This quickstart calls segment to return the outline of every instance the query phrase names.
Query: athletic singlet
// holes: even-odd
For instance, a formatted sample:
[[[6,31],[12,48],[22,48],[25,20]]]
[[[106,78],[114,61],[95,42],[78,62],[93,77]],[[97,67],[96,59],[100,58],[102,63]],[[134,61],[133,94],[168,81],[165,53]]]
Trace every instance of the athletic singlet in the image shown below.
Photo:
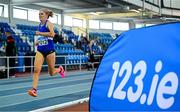
[[[54,45],[53,38],[49,37],[42,36],[38,38],[38,43],[37,50],[40,52],[44,55],[44,54],[48,54],[49,52],[53,53],[51,52],[54,51]],[[41,22],[39,25],[38,30],[40,32],[49,32],[49,30],[47,26],[48,25],[46,25],[48,20],[47,19],[44,25],[43,26]]]

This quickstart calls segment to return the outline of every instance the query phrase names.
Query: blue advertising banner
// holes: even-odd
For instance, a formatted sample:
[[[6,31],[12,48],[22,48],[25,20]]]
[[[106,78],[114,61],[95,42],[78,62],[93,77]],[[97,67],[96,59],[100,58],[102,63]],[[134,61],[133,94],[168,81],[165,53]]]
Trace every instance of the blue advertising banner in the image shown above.
[[[90,99],[90,111],[180,111],[180,23],[171,23],[169,24],[165,24],[149,27],[131,30],[125,32],[118,37],[109,47],[104,55],[102,60],[97,71],[91,88]]]

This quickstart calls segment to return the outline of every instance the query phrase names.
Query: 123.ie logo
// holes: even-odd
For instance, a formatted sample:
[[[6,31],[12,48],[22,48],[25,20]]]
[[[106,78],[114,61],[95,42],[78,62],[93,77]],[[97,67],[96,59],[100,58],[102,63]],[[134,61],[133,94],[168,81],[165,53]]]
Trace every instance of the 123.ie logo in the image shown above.
[[[150,86],[148,92],[148,93],[143,92],[144,86],[144,85],[148,83],[143,82],[143,80],[146,74],[147,70],[147,65],[145,61],[143,60],[138,61],[133,68],[131,61],[127,60],[121,65],[121,63],[117,61],[112,64],[113,73],[112,78],[110,83],[109,88],[107,95],[108,98],[113,98],[121,100],[125,100],[127,98],[128,101],[132,103],[139,101],[140,101],[140,104],[144,105],[145,103],[150,106],[150,104],[151,106],[154,99],[155,101],[155,102],[159,108],[163,109],[167,109],[171,107],[174,104],[175,100],[174,95],[176,94],[178,87],[178,78],[176,73],[172,71],[171,71],[167,73],[160,79],[158,73],[159,75],[159,73],[163,67],[163,62],[160,60],[157,61],[154,68],[151,68],[155,70],[155,74],[153,76],[150,84],[145,87]],[[134,85],[129,86],[127,90],[124,89],[124,88],[128,82],[131,77],[131,75],[134,75],[135,79],[134,80]],[[122,81],[119,83],[119,82],[117,83],[117,78],[120,78],[123,77]],[[167,87],[167,83],[169,82],[171,83],[170,87],[169,84]],[[115,89],[115,85],[116,83],[118,84],[118,85]],[[164,95],[168,95],[168,97],[164,97]]]

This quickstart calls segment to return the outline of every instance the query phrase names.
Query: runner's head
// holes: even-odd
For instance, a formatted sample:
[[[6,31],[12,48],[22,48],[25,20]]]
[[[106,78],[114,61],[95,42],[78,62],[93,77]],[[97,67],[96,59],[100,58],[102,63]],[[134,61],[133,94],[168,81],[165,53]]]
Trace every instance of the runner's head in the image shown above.
[[[39,17],[40,21],[47,21],[45,20],[49,19],[49,17],[53,17],[53,12],[51,10],[44,8],[43,8],[39,10]]]

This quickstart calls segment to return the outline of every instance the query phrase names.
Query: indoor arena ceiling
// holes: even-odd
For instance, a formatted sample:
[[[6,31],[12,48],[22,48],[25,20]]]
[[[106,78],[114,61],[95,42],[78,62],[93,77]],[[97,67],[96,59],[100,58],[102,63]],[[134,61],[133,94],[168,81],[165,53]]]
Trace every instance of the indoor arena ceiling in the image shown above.
[[[97,18],[97,19],[106,18],[113,18],[118,19],[116,18],[121,18],[130,17],[128,18],[134,17],[138,17],[142,16],[142,8],[135,5],[133,5],[123,1],[124,0],[9,0],[11,5],[16,6],[22,7],[33,8],[38,7],[35,9],[38,9],[40,7],[46,7],[60,10],[62,13],[67,14],[77,14],[81,13],[82,14],[91,16],[90,18],[98,17]],[[3,1],[8,2],[5,0],[0,0]],[[146,14],[148,14],[147,12]]]
[[[134,3],[132,2],[133,0],[130,2],[125,1],[127,0],[0,0],[2,4],[3,3],[10,4],[13,6],[29,8],[38,9],[42,7],[45,7],[53,9],[53,11],[60,13],[69,14],[80,14],[86,16],[90,16],[90,18],[95,18],[100,19],[105,18],[103,19],[110,18],[116,18],[114,19],[121,18],[158,18],[163,15],[162,14],[162,12],[160,15],[160,8],[159,10],[156,6],[155,8],[150,7],[150,9],[146,8],[141,8],[143,7],[142,3],[143,4],[141,0],[138,2],[140,4]],[[166,9],[162,11],[165,16],[179,16],[179,10],[171,10],[167,8],[168,9]],[[162,0],[161,1],[162,4],[162,1],[166,4],[164,5],[170,5],[170,7],[172,3],[177,6],[179,7],[178,3],[180,3],[179,0],[172,0],[172,2],[170,3],[166,0]],[[144,1],[151,2],[156,2],[160,0],[146,0]],[[155,12],[154,9],[157,9]],[[147,6],[150,4],[146,5]]]
[[[63,11],[65,12],[63,13],[76,13],[93,12],[99,11],[104,12],[126,12],[130,10],[128,9],[135,9],[139,8],[134,5],[131,5],[124,2],[120,0],[12,0],[11,3],[11,4],[20,6],[25,5],[33,4],[43,6],[52,8],[59,9]]]

